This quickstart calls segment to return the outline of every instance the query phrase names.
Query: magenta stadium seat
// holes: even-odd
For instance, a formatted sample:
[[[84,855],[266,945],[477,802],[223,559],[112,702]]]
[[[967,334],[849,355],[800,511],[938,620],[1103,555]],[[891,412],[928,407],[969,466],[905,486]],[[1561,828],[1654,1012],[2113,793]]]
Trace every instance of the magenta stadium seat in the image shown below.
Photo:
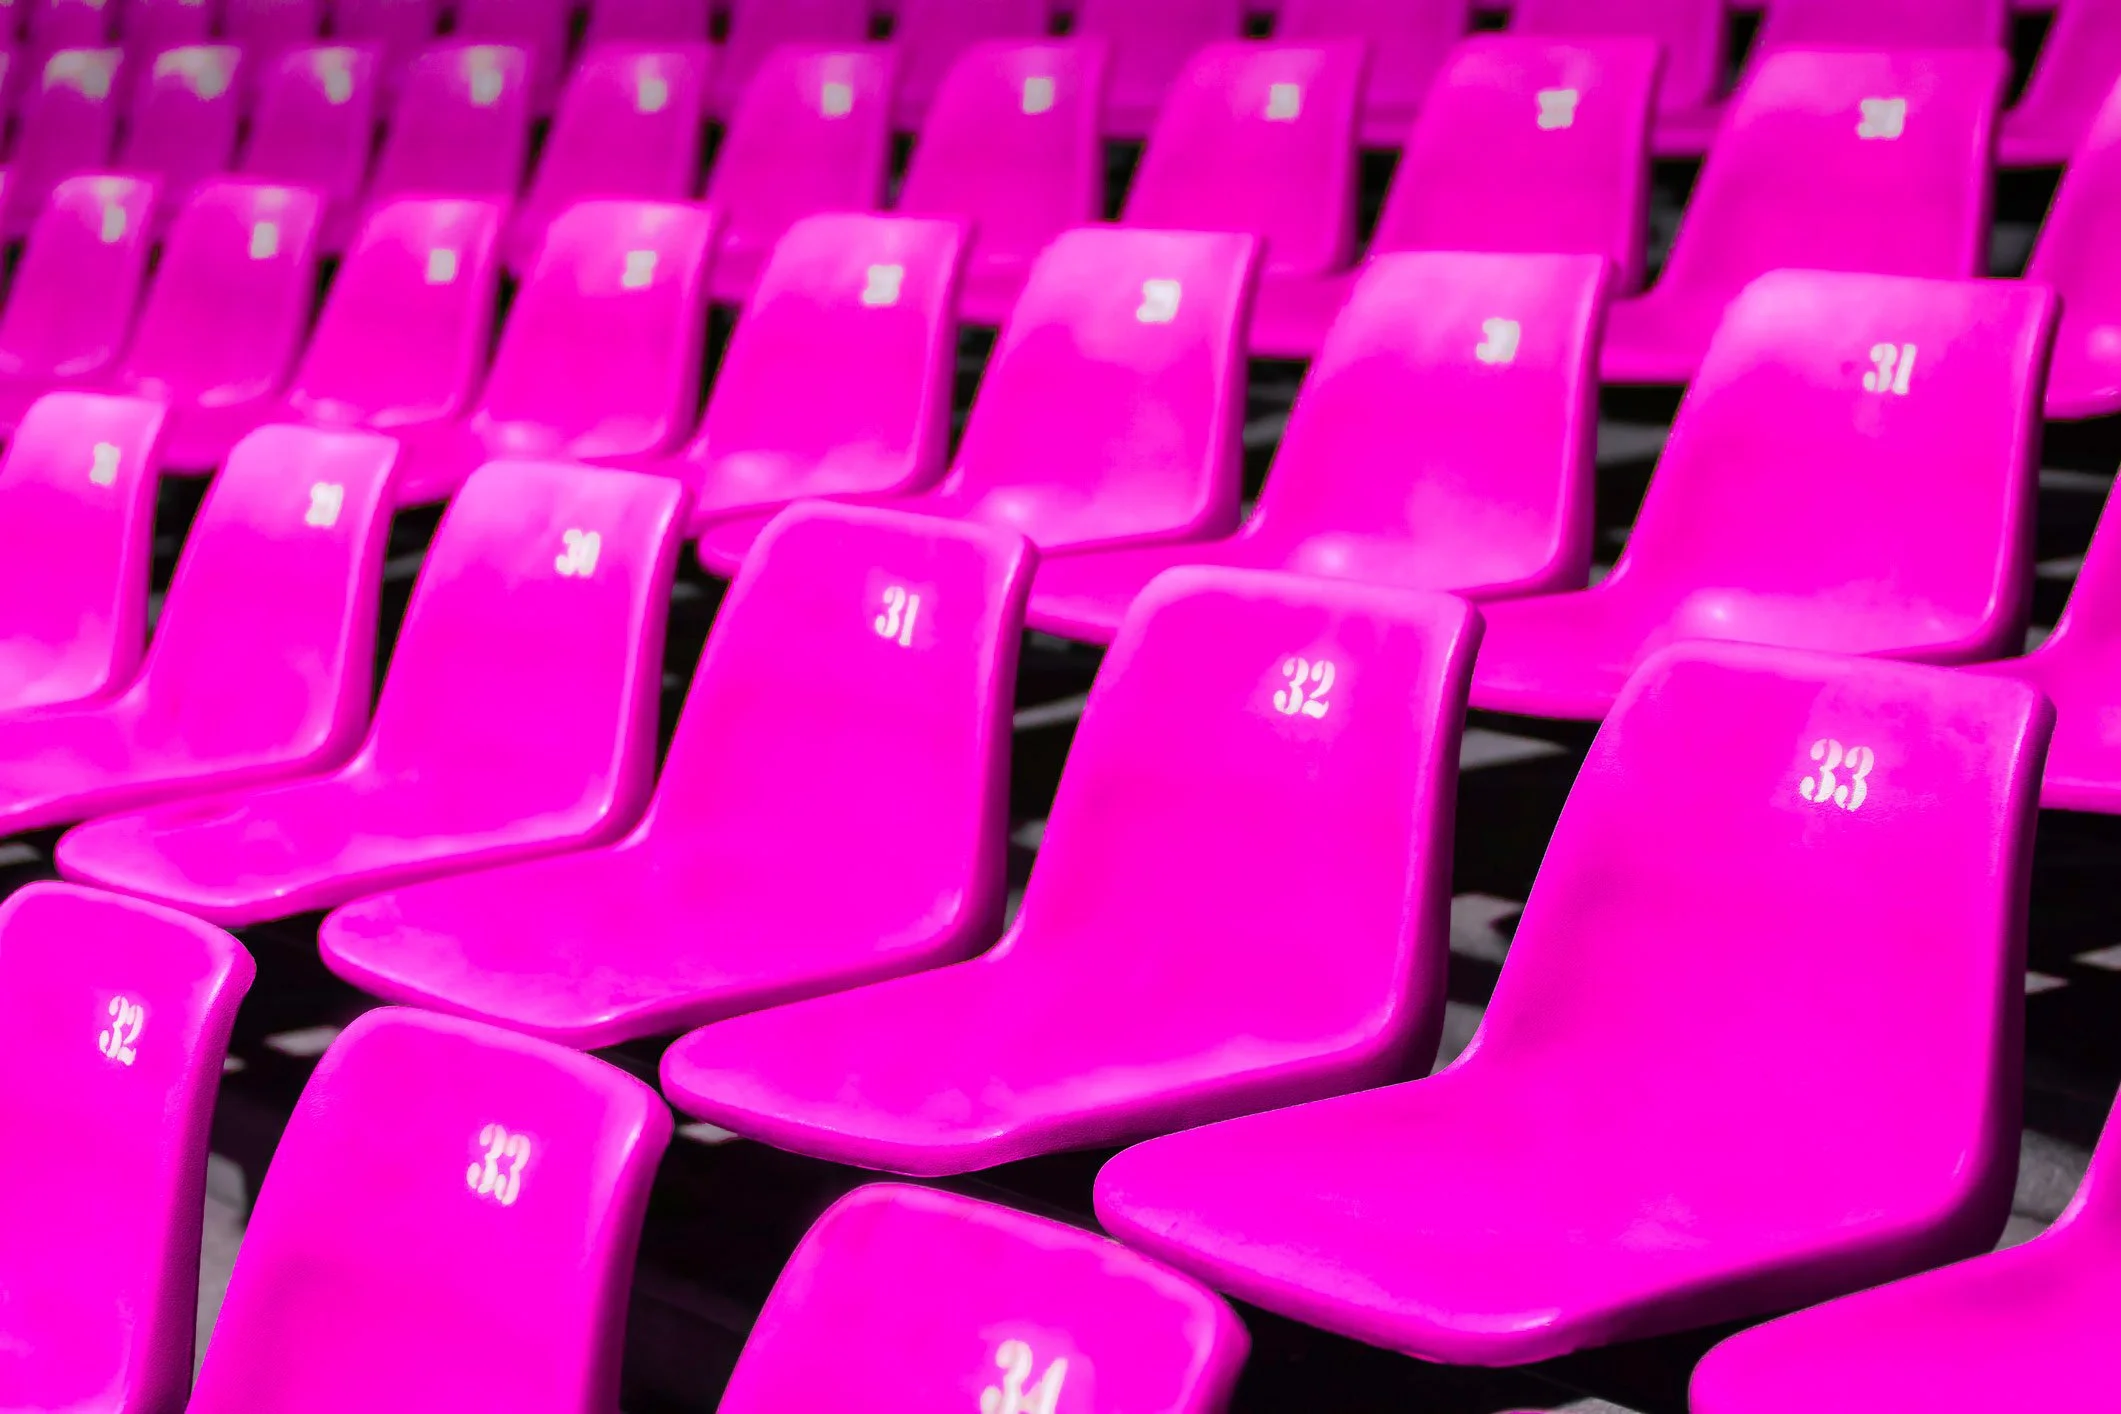
[[[2046,416],[2057,419],[2077,419],[2121,413],[2121,274],[2109,259],[2109,230],[2121,203],[2121,85],[2116,86],[2065,171],[2024,273],[2029,281],[2052,287],[2062,297],[2062,313],[2045,392]]]
[[[715,227],[713,214],[696,206],[593,200],[579,204],[553,223],[536,266],[516,297],[484,387],[467,420],[446,434],[416,440],[412,466],[399,477],[400,502],[413,503],[445,498],[483,461],[502,458],[647,463],[669,456],[689,426],[698,395],[706,322],[705,272]]]
[[[591,0],[587,37],[592,46],[605,43],[656,45],[706,43],[709,37],[709,0]]]
[[[1653,142],[1658,155],[1699,155],[1720,121],[1729,56],[1727,0],[1513,0],[1509,29],[1522,36],[1581,42],[1599,39],[1630,38],[1657,41],[1662,54]]]
[[[574,68],[526,200],[513,224],[506,254],[512,269],[530,268],[550,222],[576,202],[597,197],[683,202],[693,198],[701,164],[711,52],[704,43],[683,47],[604,46],[590,51]]]
[[[156,55],[168,49],[212,44],[215,9],[201,0],[126,0],[122,12],[122,36],[129,62],[138,66],[150,65]]]
[[[2016,1169],[2027,895],[2039,766],[2054,715],[2034,691],[1934,668],[1740,645],[1682,645],[1645,664],[1600,734],[1557,825],[1480,1029],[1459,1061],[1435,1077],[1153,1141],[1110,1161],[1096,1180],[1097,1216],[1114,1235],[1256,1305],[1374,1344],[1449,1363],[1514,1366],[1586,1347],[1774,1312],[1987,1249],[2004,1228]],[[1683,915],[1713,907],[1722,944],[1706,949]],[[1715,762],[1714,770],[1668,773],[1672,759]]]
[[[1453,800],[1466,681],[1479,635],[1478,612],[1456,598],[1289,576],[1196,567],[1168,573],[1142,596],[1103,664],[1073,745],[1022,909],[997,948],[968,962],[724,1021],[689,1034],[664,1054],[663,1087],[679,1108],[748,1137],[841,1162],[925,1175],[964,1172],[1054,1151],[1110,1144],[1426,1071],[1437,1047],[1443,1012]]]
[[[1033,261],[1062,231],[1097,222],[1103,213],[1103,151],[1097,128],[1106,52],[1098,41],[1064,40],[1029,44],[979,44],[968,49],[938,89],[900,190],[898,208],[905,213],[953,218],[970,224],[973,243],[961,284],[959,311],[968,322],[1001,325],[1020,294]]]
[[[9,1222],[0,1231],[0,1401],[23,1410],[179,1409],[190,1387],[209,1130],[234,1016],[256,972],[251,956],[224,932],[168,910],[60,884],[35,883],[13,894],[0,909],[0,1054],[11,1082],[0,1090],[0,1144],[18,1159],[0,1167],[0,1200],[37,1220]],[[82,1138],[89,1125],[123,1136],[124,1163]]]
[[[1364,40],[1368,55],[1361,95],[1359,139],[1364,147],[1389,148],[1401,145],[1434,80],[1453,47],[1471,27],[1472,0],[1282,0],[1274,31],[1276,42],[1285,43],[1351,39]]]
[[[1691,380],[1726,305],[1754,277],[1773,269],[1797,267],[1945,278],[1972,278],[1987,268],[1991,136],[2007,65],[2000,51],[1966,49],[1892,53],[1783,51],[1766,58],[1742,90],[1697,184],[1659,281],[1644,297],[1616,302],[1609,323],[1601,375],[1611,383],[1682,383]]]
[[[1976,1414],[2004,1408],[2093,1409],[2112,1392],[2110,1313],[2121,1296],[2121,1273],[2112,1256],[2121,1241],[2121,1203],[2112,1171],[2121,1158],[2121,1121],[2111,1118],[2074,1201],[2052,1229],[2022,1245],[1841,1299],[1747,1332],[1713,1349],[1695,1372],[1690,1399],[1695,1414],[1758,1414],[1795,1409],[1844,1414],[1899,1408],[1942,1414]]]
[[[489,202],[409,199],[385,204],[372,215],[335,277],[330,296],[285,398],[286,412],[320,426],[383,432],[407,444],[409,461],[431,445],[451,446],[454,424],[467,413],[478,388],[489,343],[499,276],[498,246],[502,209]]]
[[[1042,631],[1108,644],[1136,596],[1163,570],[1189,563],[1278,570],[1485,598],[1582,588],[1591,558],[1596,336],[1605,305],[1608,267],[1596,256],[1388,255],[1373,261],[1308,374],[1255,514],[1230,540],[1058,556],[1043,564],[1034,589],[1030,622]]]
[[[123,50],[113,49],[62,49],[44,62],[34,90],[23,98],[8,171],[4,210],[0,210],[0,235],[10,239],[27,233],[58,184],[76,175],[106,171],[112,158],[122,100]]]
[[[319,247],[331,254],[342,252],[351,235],[365,188],[376,127],[382,110],[381,51],[371,45],[296,48],[277,57],[262,80],[241,170],[253,178],[309,188],[324,202]]]
[[[573,6],[570,0],[454,0],[455,36],[465,42],[519,47],[528,56],[532,104],[538,113],[550,113],[566,68]]]
[[[1149,135],[1169,90],[1196,51],[1213,42],[1236,39],[1243,31],[1245,0],[1161,0],[1147,5],[1137,0],[1075,0],[1073,33],[1107,40],[1112,56],[1105,97],[1102,131],[1108,136],[1138,140]]]
[[[728,120],[740,111],[751,81],[776,49],[790,45],[808,48],[847,49],[864,45],[870,36],[871,0],[738,0],[730,9],[729,29],[716,72],[712,109],[715,115]]]
[[[99,49],[111,43],[114,9],[106,0],[31,0],[27,7],[27,49],[34,58],[41,59],[62,50],[77,49]]]
[[[788,511],[764,537],[719,613],[657,793],[641,826],[615,846],[446,878],[361,900],[328,916],[319,935],[326,964],[354,984],[390,999],[456,1012],[587,1049],[680,1030],[758,1008],[962,960],[992,940],[1002,924],[1011,701],[1033,554],[1017,534],[864,509],[815,506]]]
[[[0,437],[12,432],[32,403],[48,391],[72,383],[92,383],[109,371],[127,342],[146,271],[155,191],[152,183],[124,176],[83,176],[60,183],[32,230],[0,319]]]
[[[1648,235],[1650,122],[1658,68],[1657,49],[1647,41],[1618,39],[1566,42],[1497,35],[1469,39],[1452,53],[1410,135],[1370,245],[1371,256],[1396,251],[1576,252],[1600,255],[1613,263],[1616,292],[1632,293],[1641,287]],[[1335,273],[1311,280],[1264,283],[1250,341],[1256,354],[1294,358],[1314,355],[1355,281],[1354,273]]]
[[[864,1187],[836,1203],[804,1237],[760,1314],[720,1406],[720,1414],[781,1414],[794,1410],[862,1409],[870,1414],[922,1414],[943,1409],[1037,1412],[1069,1409],[1078,1389],[1101,1408],[1223,1414],[1250,1347],[1244,1326],[1224,1303],[1191,1281],[1090,1232],[981,1201],[922,1187],[880,1184]],[[876,1293],[887,1288],[901,1299],[879,1303]]]
[[[201,184],[228,171],[233,166],[241,116],[241,93],[237,86],[245,52],[233,45],[199,45],[164,50],[133,71],[137,84],[118,166],[125,171],[155,180],[159,211],[166,217],[182,209]]]
[[[2121,4],[2113,0],[2063,0],[2020,101],[2003,117],[1997,146],[2000,163],[2012,167],[2058,166],[2070,160],[2090,132],[2121,71]]]
[[[1201,49],[1177,79],[1145,150],[1127,200],[1122,222],[1129,226],[1175,230],[1229,230],[1253,233],[1263,241],[1256,324],[1285,301],[1309,295],[1324,277],[1340,275],[1353,263],[1356,244],[1357,155],[1355,129],[1365,59],[1360,42],[1340,42],[1314,47],[1231,41]]]
[[[371,187],[371,202],[404,195],[447,196],[512,202],[520,188],[528,153],[532,118],[529,58],[521,48],[447,43],[420,54],[408,70]]]
[[[144,642],[155,501],[157,452],[165,422],[163,409],[149,402],[79,393],[54,393],[32,405],[0,456],[0,712],[99,698],[123,687],[140,663]]]
[[[222,30],[230,42],[242,45],[254,61],[263,66],[288,49],[315,44],[324,30],[325,0],[218,0],[222,10]]]
[[[654,1170],[671,1137],[670,1114],[651,1089],[605,1063],[469,1021],[384,1009],[355,1020],[317,1066],[271,1161],[189,1410],[194,1414],[346,1414],[383,1409],[413,1389],[437,1408],[616,1409],[628,1287]]]
[[[334,767],[351,754],[363,733],[372,683],[381,567],[389,522],[388,481],[397,451],[387,438],[276,426],[253,433],[231,455],[193,526],[139,676],[111,701],[0,715],[0,829],[14,833]]]
[[[61,871],[74,879],[174,903],[199,916],[237,925],[321,908],[434,875],[612,839],[633,823],[649,791],[668,589],[678,542],[680,489],[667,479],[560,465],[496,463],[474,475],[451,508],[421,571],[367,738],[342,769],[213,799],[106,817],[69,832],[57,848]]]
[[[205,184],[176,219],[115,384],[132,395],[158,399],[171,405],[170,424],[162,452],[165,466],[178,471],[207,471],[217,466],[238,439],[271,411],[293,367],[309,325],[316,284],[317,199],[308,190],[225,178]]]
[[[333,34],[343,43],[370,46],[377,51],[386,88],[395,94],[413,59],[434,41],[442,7],[439,0],[333,0]]]
[[[882,206],[891,148],[890,104],[896,55],[886,47],[840,50],[783,47],[759,66],[717,152],[706,198],[725,223],[712,274],[714,298],[742,302],[775,244],[797,218],[822,212],[874,210]]]
[[[2029,614],[2039,376],[2053,332],[2054,296],[2019,282],[1946,282],[1792,271],[1763,276],[1733,304],[1679,415],[1625,550],[1612,574],[1591,590],[1493,605],[1472,699],[1481,708],[1540,716],[1598,718],[1647,652],[1672,639],[1726,639],[1957,664],[2018,651]],[[1835,521],[1865,527],[1856,537],[1819,533],[1819,506],[1831,504]]]
[[[909,131],[920,128],[944,79],[969,49],[984,41],[1036,42],[1047,34],[1050,10],[1046,0],[898,0],[892,40],[900,55],[894,110],[896,127]]]
[[[696,534],[717,522],[764,516],[801,497],[893,495],[925,490],[941,476],[947,459],[957,344],[952,308],[966,232],[955,223],[901,217],[830,215],[802,220],[781,240],[731,338],[714,383],[699,434],[674,470],[691,486],[692,528]]]

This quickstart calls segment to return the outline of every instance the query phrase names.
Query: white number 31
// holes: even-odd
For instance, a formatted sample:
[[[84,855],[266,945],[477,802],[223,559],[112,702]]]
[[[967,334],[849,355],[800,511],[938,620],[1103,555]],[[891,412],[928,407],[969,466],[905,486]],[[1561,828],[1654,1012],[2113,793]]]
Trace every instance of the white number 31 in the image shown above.
[[[1861,808],[1868,796],[1867,778],[1875,766],[1875,755],[1871,748],[1860,746],[1845,748],[1837,739],[1820,739],[1811,745],[1808,758],[1819,767],[1815,775],[1806,775],[1800,785],[1800,794],[1806,800],[1818,805],[1832,804],[1851,812]],[[1845,782],[1836,774],[1844,770],[1848,773]]]

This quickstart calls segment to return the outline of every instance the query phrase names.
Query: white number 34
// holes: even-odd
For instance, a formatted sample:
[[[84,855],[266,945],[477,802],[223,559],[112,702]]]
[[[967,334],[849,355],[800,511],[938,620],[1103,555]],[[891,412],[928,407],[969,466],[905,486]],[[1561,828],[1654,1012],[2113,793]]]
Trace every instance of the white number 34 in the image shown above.
[[[1851,812],[1861,808],[1868,796],[1867,780],[1875,765],[1875,754],[1871,748],[1860,746],[1845,748],[1840,741],[1829,738],[1815,741],[1809,749],[1809,759],[1818,766],[1816,774],[1807,775],[1800,784],[1800,796],[1816,805],[1832,804]]]

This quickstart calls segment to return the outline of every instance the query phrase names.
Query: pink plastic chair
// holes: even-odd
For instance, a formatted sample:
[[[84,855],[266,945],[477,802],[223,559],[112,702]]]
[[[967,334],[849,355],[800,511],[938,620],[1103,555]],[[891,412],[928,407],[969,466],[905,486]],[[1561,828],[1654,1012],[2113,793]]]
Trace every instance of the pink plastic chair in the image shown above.
[[[953,218],[970,224],[973,239],[961,285],[959,313],[970,322],[999,326],[1016,302],[1033,261],[1062,231],[1100,221],[1103,210],[1104,157],[1097,127],[1106,51],[1098,41],[1070,40],[1031,44],[980,44],[968,49],[938,89],[899,193],[898,210],[910,214]]]
[[[709,37],[709,0],[592,0],[587,35],[589,44],[620,43],[655,45],[706,43]]]
[[[343,43],[371,46],[378,52],[385,89],[395,95],[415,57],[434,42],[441,7],[439,0],[333,0],[333,33]]]
[[[76,393],[54,393],[31,406],[0,458],[0,712],[101,698],[124,686],[142,659],[151,563],[158,449],[165,413],[153,403]]]
[[[2057,6],[2053,25],[2019,103],[2003,116],[1997,145],[2000,164],[2011,167],[2059,166],[2069,160],[2088,133],[2121,72],[2121,0],[2065,0]]]
[[[970,48],[985,41],[1036,42],[1047,35],[1050,10],[1047,0],[898,0],[892,39],[900,54],[895,104],[895,124],[907,132],[922,127],[934,99],[950,71]]]
[[[1048,633],[1109,644],[1135,597],[1163,570],[1190,563],[1269,569],[1485,598],[1582,588],[1590,567],[1596,402],[1595,351],[1608,283],[1607,265],[1597,256],[1388,255],[1373,261],[1306,378],[1255,513],[1240,533],[1224,542],[1157,546],[1056,557],[1043,566],[1033,591],[1032,624]]]
[[[681,489],[664,478],[537,463],[497,463],[473,475],[451,508],[421,571],[367,737],[351,762],[336,771],[199,802],[106,817],[67,833],[56,851],[61,872],[76,880],[175,903],[186,911],[234,926],[326,907],[423,878],[614,839],[634,822],[649,792],[668,588],[678,542]]]
[[[1402,251],[1579,252],[1599,255],[1612,262],[1619,294],[1640,290],[1646,252],[1650,178],[1649,139],[1659,53],[1648,41],[1619,39],[1566,42],[1494,34],[1467,40],[1452,53],[1412,130],[1369,248],[1372,255]],[[1336,272],[1312,279],[1265,282],[1253,321],[1251,345],[1256,355],[1312,357],[1355,282],[1356,274]]]
[[[920,1187],[878,1184],[859,1189],[830,1208],[799,1245],[759,1317],[720,1405],[720,1414],[781,1414],[794,1410],[862,1409],[869,1414],[926,1414],[937,1409],[1059,1411],[1094,1395],[1099,1407],[1187,1414],[1222,1414],[1249,1351],[1249,1337],[1232,1311],[1204,1288],[1093,1233],[967,1197]],[[888,1288],[902,1299],[879,1303],[877,1293]]]
[[[740,0],[732,6],[727,36],[716,71],[712,110],[717,117],[729,119],[739,112],[753,78],[777,48],[790,45],[809,48],[849,49],[865,44],[869,38],[871,11],[869,0]]]
[[[332,255],[342,252],[350,238],[366,183],[375,134],[382,110],[381,53],[375,47],[334,45],[299,48],[279,56],[262,82],[242,165],[245,176],[313,190],[324,204],[319,248]]]
[[[219,5],[202,0],[126,0],[122,12],[122,35],[129,62],[137,67],[152,64],[155,56],[168,49],[213,44],[213,30]]]
[[[346,1414],[386,1408],[413,1390],[436,1409],[616,1410],[629,1283],[654,1171],[672,1133],[669,1112],[650,1088],[600,1061],[456,1019],[381,1009],[357,1019],[340,1037],[313,1074],[268,1170],[190,1406],[191,1414]]]
[[[878,209],[883,203],[891,147],[890,104],[896,56],[887,48],[836,50],[783,47],[760,65],[718,149],[706,197],[726,225],[712,273],[712,291],[717,300],[741,302],[749,293],[772,248],[797,218],[826,211]]]
[[[1010,710],[1033,554],[1020,535],[870,510],[815,505],[787,512],[763,538],[718,616],[658,790],[643,823],[618,845],[429,882],[362,900],[330,914],[319,933],[324,962],[342,977],[381,997],[472,1016],[584,1049],[679,1031],[730,1015],[961,960],[990,943],[1002,924]]]
[[[2007,65],[1999,51],[1969,50],[1886,53],[1782,51],[1764,60],[1737,99],[1696,188],[1661,277],[1647,295],[1614,305],[1601,366],[1606,381],[1679,384],[1691,380],[1727,303],[1755,276],[1776,268],[1798,267],[1948,278],[1971,278],[1987,268],[1992,130]]]
[[[672,470],[689,484],[693,534],[730,519],[757,518],[804,497],[895,495],[927,489],[941,477],[947,461],[957,344],[953,303],[966,232],[954,223],[884,216],[828,215],[801,220],[784,236],[743,314],[720,364],[699,434]]]
[[[574,68],[526,200],[512,227],[506,254],[511,268],[521,271],[533,264],[550,222],[577,201],[600,197],[683,202],[693,198],[701,166],[711,51],[702,43],[684,47],[607,46],[591,50]]]
[[[229,41],[244,46],[255,67],[262,69],[287,50],[315,44],[323,31],[325,0],[219,0],[223,8],[222,28]]]
[[[2026,267],[2026,279],[2053,288],[2062,298],[2062,315],[2046,387],[2045,410],[2049,418],[2076,419],[2121,413],[2121,271],[2114,270],[2108,256],[2110,226],[2121,206],[2121,83],[2117,85],[2067,167]]]
[[[1368,57],[1361,97],[1359,140],[1367,148],[1399,147],[1452,48],[1471,28],[1472,0],[1304,0],[1282,0],[1274,32],[1277,43],[1354,39],[1365,40]]]
[[[403,195],[445,196],[513,202],[521,183],[528,153],[532,115],[529,60],[522,49],[503,46],[444,44],[427,49],[410,67],[371,186],[371,204]]]
[[[387,438],[277,426],[256,431],[231,453],[192,529],[138,678],[111,701],[0,715],[0,830],[15,833],[335,767],[357,747],[365,724],[373,676],[381,567],[389,525],[388,481],[397,451]]]
[[[203,183],[228,171],[233,166],[241,117],[241,91],[237,88],[245,53],[232,45],[201,45],[164,50],[134,71],[137,82],[125,142],[118,159],[120,169],[155,181],[159,215],[165,220],[185,206]]]
[[[2054,296],[2017,282],[1950,282],[1792,271],[1761,277],[1732,306],[1675,425],[1625,551],[1612,574],[1589,591],[1493,605],[1472,699],[1487,710],[1594,719],[1602,715],[1636,664],[1659,644],[1678,639],[1718,638],[1958,664],[2018,651],[2029,610],[2039,376],[2053,332]]]
[[[573,6],[570,0],[454,0],[455,35],[462,40],[476,43],[515,46],[528,54],[532,104],[539,115],[550,113],[568,63],[568,47]]]
[[[1357,170],[1355,131],[1365,60],[1360,42],[1341,42],[1314,47],[1230,41],[1201,49],[1175,81],[1135,176],[1122,218],[1125,225],[1172,230],[1230,230],[1254,233],[1262,240],[1262,271],[1256,309],[1263,311],[1312,291],[1322,278],[1346,273],[1355,258]]]
[[[108,372],[128,339],[145,275],[156,190],[150,182],[122,176],[84,176],[61,183],[33,228],[0,319],[0,436],[11,434],[35,399],[68,383],[92,382]]]
[[[1513,0],[1509,28],[1517,35],[1577,42],[1623,38],[1657,41],[1663,56],[1653,136],[1654,150],[1661,156],[1691,156],[1703,153],[1720,120],[1729,58],[1727,0]]]
[[[2054,716],[2032,690],[1937,669],[1738,645],[1687,645],[1648,662],[1616,705],[1562,813],[1480,1029],[1457,1063],[1432,1078],[1156,1140],[1110,1161],[1096,1181],[1096,1212],[1108,1231],[1242,1299],[1310,1324],[1431,1360],[1498,1366],[1785,1309],[1988,1248],[2005,1226],[2017,1162],[2026,909],[2039,765]],[[1715,947],[1690,923],[1713,912]]]
[[[383,432],[411,447],[407,460],[416,460],[432,444],[450,445],[450,432],[470,407],[486,362],[499,277],[500,208],[489,202],[404,200],[383,205],[370,218],[333,282],[332,292],[285,398],[285,413],[322,426]]]
[[[705,273],[715,229],[714,215],[696,206],[591,200],[574,207],[552,224],[537,265],[518,294],[479,399],[463,424],[415,444],[416,455],[398,483],[401,504],[447,498],[478,465],[493,459],[541,459],[647,465],[668,458],[691,423],[698,395],[706,322]]]
[[[1105,1145],[1426,1071],[1436,1049],[1443,1013],[1452,809],[1466,679],[1480,634],[1477,610],[1446,596],[1236,570],[1191,568],[1166,574],[1141,597],[1104,662],[1072,748],[1033,876],[1013,926],[994,951],[964,963],[716,1023],[679,1040],[663,1057],[664,1092],[686,1113],[796,1152],[905,1173],[958,1173],[1064,1149]]]
[[[1107,40],[1112,57],[1101,128],[1107,136],[1131,139],[1146,138],[1155,122],[1166,95],[1196,51],[1210,43],[1237,38],[1243,30],[1244,0],[1159,0],[1151,5],[1135,0],[1077,0],[1073,33]]]
[[[34,59],[42,59],[60,51],[74,49],[99,49],[111,43],[114,8],[105,0],[31,0],[27,16],[27,49]]]
[[[2072,1204],[2051,1230],[2019,1246],[1838,1300],[1741,1334],[1713,1349],[1695,1371],[1690,1401],[1697,1414],[1755,1414],[1794,1409],[1843,1414],[1900,1407],[1942,1414],[1975,1414],[2005,1408],[2092,1409],[2111,1394],[2111,1312],[2121,1288],[2113,1253],[2121,1241],[2121,1205],[2111,1171],[2121,1159],[2121,1122],[2112,1119]]]
[[[176,218],[127,353],[113,381],[124,391],[170,404],[170,423],[162,452],[165,466],[179,472],[211,471],[275,403],[293,367],[308,328],[316,284],[317,198],[308,190],[233,179],[208,182]]]
[[[0,212],[0,237],[15,238],[27,233],[59,184],[75,175],[106,171],[112,158],[122,97],[123,53],[120,49],[62,49],[44,62],[35,90],[23,97],[5,191],[5,207]]]
[[[181,1408],[190,1384],[209,1129],[234,1015],[255,974],[252,958],[227,934],[171,911],[59,884],[37,882],[0,905],[0,1061],[12,1080],[0,1093],[0,1144],[18,1158],[0,1167],[0,1197],[19,1218],[0,1230],[0,1400],[15,1409],[138,1410]],[[87,1137],[91,1133],[122,1136],[123,1163]]]

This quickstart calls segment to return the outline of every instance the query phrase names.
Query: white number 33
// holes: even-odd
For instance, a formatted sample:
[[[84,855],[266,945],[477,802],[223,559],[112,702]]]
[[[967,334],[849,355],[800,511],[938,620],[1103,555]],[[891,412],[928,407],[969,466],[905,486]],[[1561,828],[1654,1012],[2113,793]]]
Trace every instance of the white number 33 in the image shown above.
[[[1861,808],[1868,796],[1867,779],[1876,764],[1873,750],[1863,746],[1845,748],[1837,739],[1816,740],[1809,749],[1809,759],[1818,766],[1816,774],[1806,776],[1800,784],[1800,793],[1804,799],[1818,805],[1832,804],[1851,812]],[[1846,771],[1846,780],[1837,774]]]
[[[485,1149],[483,1160],[473,1160],[465,1176],[469,1187],[479,1197],[489,1197],[503,1206],[512,1206],[518,1197],[524,1169],[530,1157],[531,1144],[527,1136],[512,1132],[498,1124],[487,1124],[480,1131],[477,1143]]]

